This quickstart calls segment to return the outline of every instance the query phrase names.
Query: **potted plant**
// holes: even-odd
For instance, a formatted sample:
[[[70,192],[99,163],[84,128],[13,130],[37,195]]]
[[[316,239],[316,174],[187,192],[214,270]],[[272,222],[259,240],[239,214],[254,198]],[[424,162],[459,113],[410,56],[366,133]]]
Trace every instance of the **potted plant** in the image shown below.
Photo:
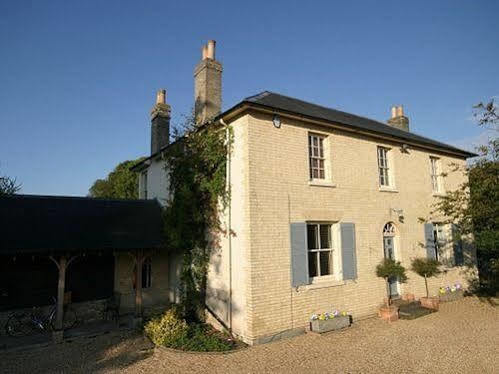
[[[396,321],[398,318],[398,307],[391,305],[391,296],[389,290],[389,278],[397,278],[398,281],[403,283],[407,280],[406,269],[402,266],[400,262],[393,260],[394,259],[384,258],[381,263],[377,265],[376,270],[376,275],[379,277],[384,279],[385,281],[387,293],[386,304],[380,308],[379,312],[379,316],[383,319],[389,321]]]
[[[437,310],[439,309],[439,297],[430,297],[429,295],[427,279],[430,277],[434,277],[440,273],[440,269],[439,268],[440,264],[437,260],[433,259],[423,258],[414,258],[411,265],[413,271],[417,274],[424,278],[425,282],[426,293],[426,297],[421,297],[420,300],[422,306],[430,309]]]
[[[351,317],[348,312],[335,310],[331,313],[327,313],[313,314],[310,319],[310,330],[318,333],[322,333],[330,331],[337,330],[350,326],[351,322]]]

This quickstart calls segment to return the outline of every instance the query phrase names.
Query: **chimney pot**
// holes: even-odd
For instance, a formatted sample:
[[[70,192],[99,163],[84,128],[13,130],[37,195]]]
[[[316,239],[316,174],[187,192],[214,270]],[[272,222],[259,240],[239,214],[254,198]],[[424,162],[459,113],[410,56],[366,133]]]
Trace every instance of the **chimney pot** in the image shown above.
[[[404,115],[403,111],[403,107],[401,104],[399,107],[398,105],[397,112],[397,117],[402,117]]]
[[[207,46],[207,58],[214,60],[215,58],[215,51],[216,41],[214,40],[209,40]]]
[[[397,108],[396,106],[392,106],[391,109],[391,118],[393,118],[397,117]]]
[[[207,45],[203,45],[202,48],[202,60],[205,60],[207,57],[207,53],[208,53],[207,49]]]
[[[388,125],[392,126],[401,130],[408,131],[409,131],[409,120],[408,118],[404,116],[403,106],[401,105],[391,106],[391,118],[387,120]]]
[[[161,89],[157,91],[156,102],[156,104],[165,104],[166,102],[166,91],[165,89]]]

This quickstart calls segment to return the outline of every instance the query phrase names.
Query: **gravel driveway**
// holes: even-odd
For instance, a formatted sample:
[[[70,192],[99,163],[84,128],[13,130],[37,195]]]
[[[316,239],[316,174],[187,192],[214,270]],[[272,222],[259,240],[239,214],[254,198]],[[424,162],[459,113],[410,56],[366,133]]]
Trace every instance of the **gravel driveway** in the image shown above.
[[[225,355],[179,353],[152,348],[139,334],[128,332],[114,333],[90,339],[81,339],[55,346],[51,346],[28,352],[0,353],[0,373],[87,373],[91,372],[160,373],[200,372],[204,373],[225,372],[247,373],[251,372],[294,373],[308,372],[361,373],[499,373],[499,308],[495,308],[489,304],[472,297],[441,305],[441,311],[412,321],[399,321],[391,324],[375,319],[360,321],[348,329],[319,336],[310,334],[255,347]]]

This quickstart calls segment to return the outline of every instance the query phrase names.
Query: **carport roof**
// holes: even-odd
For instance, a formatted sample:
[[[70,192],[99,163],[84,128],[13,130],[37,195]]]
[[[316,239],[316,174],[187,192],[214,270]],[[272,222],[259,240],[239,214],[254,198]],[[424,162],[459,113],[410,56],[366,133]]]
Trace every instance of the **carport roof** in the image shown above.
[[[162,231],[161,208],[156,200],[121,200],[74,197],[27,195],[0,196],[0,254],[13,254],[51,252],[95,251],[96,250],[117,251],[139,249],[158,249],[162,247]]]

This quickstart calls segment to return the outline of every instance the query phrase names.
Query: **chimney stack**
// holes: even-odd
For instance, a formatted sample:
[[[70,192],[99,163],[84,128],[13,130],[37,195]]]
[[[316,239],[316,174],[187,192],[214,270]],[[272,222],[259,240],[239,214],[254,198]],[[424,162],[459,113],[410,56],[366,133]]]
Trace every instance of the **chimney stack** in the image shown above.
[[[203,124],[219,114],[221,111],[221,93],[222,89],[221,85],[222,71],[223,71],[221,63],[215,60],[215,52],[216,42],[210,39],[207,44],[202,47],[201,60],[197,65],[194,71],[194,93],[195,103],[194,110],[196,124]]]
[[[151,110],[151,155],[155,154],[158,152],[169,143],[170,117],[171,108],[166,102],[166,89],[157,90],[156,98],[156,102],[154,106]]]
[[[404,114],[402,105],[398,105],[400,106],[392,106],[391,111],[391,117],[387,122],[389,125],[405,131],[409,131],[409,120]]]

